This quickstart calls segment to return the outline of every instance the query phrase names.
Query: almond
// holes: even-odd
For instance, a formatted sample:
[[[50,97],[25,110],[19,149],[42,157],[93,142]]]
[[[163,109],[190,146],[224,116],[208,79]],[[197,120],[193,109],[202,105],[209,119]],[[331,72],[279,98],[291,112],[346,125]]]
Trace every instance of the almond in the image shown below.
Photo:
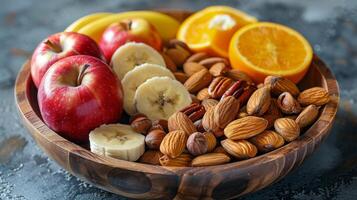
[[[252,116],[248,116],[243,118],[235,120],[228,124],[224,130],[224,135],[228,138],[233,140],[246,139],[247,139],[256,135],[257,135],[265,130],[268,124],[268,121],[263,118]]]
[[[183,50],[183,48],[179,49],[175,48],[172,48],[167,50],[166,49],[165,53],[175,64],[177,66],[181,66],[186,60],[190,55],[187,51]]]
[[[171,72],[175,72],[177,71],[177,67],[175,63],[173,62],[171,58],[164,53],[161,53],[162,56],[165,62],[166,68],[168,68]]]
[[[202,125],[204,129],[208,132],[212,132],[216,137],[219,137],[223,135],[223,131],[219,126],[214,119],[215,119],[214,114],[215,114],[214,109],[215,111],[215,107],[213,107],[208,109],[202,119]]]
[[[209,57],[211,58],[207,58],[200,61],[199,64],[200,64],[207,68],[208,69],[210,69],[214,64],[219,63],[223,63],[227,66],[229,66],[229,62],[226,58],[218,57]]]
[[[300,113],[302,109],[298,101],[288,92],[283,92],[278,98],[277,103],[281,111],[285,114],[291,115],[292,114],[296,114]]]
[[[173,73],[176,79],[177,80],[181,83],[184,84],[189,77],[184,73],[182,72],[175,72]]]
[[[251,78],[248,75],[241,71],[237,69],[233,69],[229,70],[226,74],[226,76],[236,81],[243,80],[247,82],[253,83],[251,82],[253,82]]]
[[[307,106],[312,104],[318,106],[324,105],[325,104],[329,102],[330,98],[328,93],[324,88],[318,87],[315,87],[305,90],[299,94],[298,99],[299,103],[303,106]]]
[[[234,84],[234,81],[232,79],[225,77],[217,77],[213,79],[213,80],[209,85],[208,89],[208,93],[212,98],[217,99],[221,98],[224,93]]]
[[[139,158],[139,162],[149,164],[156,165],[160,165],[160,161],[159,160],[162,155],[163,157],[163,154],[159,151],[152,150],[148,150],[146,151],[145,151],[143,155]]]
[[[309,105],[299,114],[295,120],[295,122],[300,126],[298,127],[302,128],[306,127],[312,124],[316,121],[317,117],[318,117],[319,109],[317,106],[313,105]]]
[[[181,112],[177,112],[175,113],[169,117],[168,122],[168,127],[169,131],[181,130],[182,131],[188,135],[189,135],[197,131],[196,128],[193,123],[189,118],[188,116]]]
[[[217,144],[217,140],[214,134],[210,132],[205,132],[204,135],[207,141],[208,146],[207,151],[208,152],[212,152],[216,146]]]
[[[196,53],[192,55],[188,58],[186,62],[197,62],[197,63],[204,59],[209,58],[209,55],[207,53],[203,52],[198,52],[200,53]]]
[[[257,89],[253,94],[252,94],[247,103],[247,113],[250,115],[256,115],[260,116],[264,114],[269,108],[271,101],[270,91],[269,87],[265,87]]]
[[[163,154],[167,155],[172,158],[176,158],[177,157],[184,151],[188,137],[186,133],[180,130],[175,130],[177,131],[172,131],[167,134],[162,141],[160,146],[160,150]]]
[[[193,62],[187,62],[183,64],[183,71],[189,76],[190,76],[199,71],[203,69],[207,69],[205,67],[197,63]]]
[[[190,155],[186,153],[182,153],[182,154],[175,158],[172,158],[166,155],[164,155],[161,157],[160,157],[159,161],[162,166],[182,167],[184,167],[190,166],[190,164],[192,159]]]
[[[284,145],[284,138],[280,135],[273,131],[267,130],[255,136],[248,140],[252,143],[257,147],[260,152],[265,153],[276,149]]]
[[[204,88],[202,89],[198,92],[196,96],[198,100],[203,101],[205,99],[211,98],[210,97],[210,96],[208,92],[208,88]]]
[[[184,84],[184,85],[189,92],[191,93],[195,93],[208,86],[210,83],[212,79],[212,76],[207,69],[203,69],[199,71],[198,71],[188,78]]]
[[[230,161],[230,157],[222,153],[209,153],[197,157],[193,159],[191,165],[195,167],[207,166],[218,165],[222,164],[227,163]]]
[[[263,85],[265,84],[261,83],[257,85],[257,88],[261,88],[265,86]]]
[[[206,111],[215,106],[219,103],[217,100],[213,99],[205,99],[201,102],[202,106],[204,106]]]
[[[226,74],[229,69],[226,64],[222,62],[218,62],[211,66],[211,69],[210,67],[209,71],[214,77],[223,76]]]
[[[294,96],[296,97],[299,93],[300,92],[298,88],[295,83],[294,83],[290,80],[286,78],[278,76],[267,76],[264,81],[264,84],[269,87],[270,87],[272,93],[277,96],[284,92],[288,92]]]
[[[254,157],[257,153],[257,147],[251,143],[245,140],[240,140],[234,141],[230,139],[226,139],[222,141],[221,140],[221,144],[224,149],[231,155],[239,159],[246,159]]]
[[[224,129],[230,122],[234,120],[236,116],[239,111],[239,101],[232,96],[228,96],[222,100],[215,106],[214,111],[214,119],[215,123],[220,127],[218,128]]]
[[[276,132],[282,136],[286,142],[290,142],[294,140],[298,137],[300,133],[300,129],[298,124],[292,119],[286,118],[279,118],[281,119],[277,119],[274,124],[274,129],[275,127]]]
[[[185,44],[181,42],[181,44],[178,43],[174,45],[171,45],[171,48],[167,49],[165,52],[166,55],[171,58],[171,59],[176,65],[177,66],[181,66],[191,54],[186,44]]]

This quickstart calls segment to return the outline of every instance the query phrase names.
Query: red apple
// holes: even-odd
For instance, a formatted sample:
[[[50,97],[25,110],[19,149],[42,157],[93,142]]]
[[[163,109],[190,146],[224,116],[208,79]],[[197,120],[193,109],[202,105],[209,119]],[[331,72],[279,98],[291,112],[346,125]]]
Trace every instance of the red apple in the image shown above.
[[[162,45],[162,41],[160,36],[155,27],[146,20],[141,18],[134,18],[136,19],[125,20],[115,23],[111,24],[104,32],[100,40],[99,45],[107,61],[110,62],[112,56],[117,49],[124,44],[128,42],[139,42],[144,43],[150,46],[159,51],[161,50]]]
[[[51,129],[66,138],[74,142],[81,143],[87,142],[89,133],[91,130],[103,124],[117,122],[120,118],[122,113],[123,99],[122,87],[119,80],[108,65],[99,59],[91,56],[81,55],[77,55],[61,59],[52,65],[43,78],[39,87],[38,94],[38,101],[41,114],[44,121]]]
[[[70,56],[77,55],[88,55],[96,57],[102,59],[104,59],[103,55],[100,49],[94,40],[89,37],[85,35],[73,32],[63,32],[61,33],[57,33],[50,36],[44,40],[38,45],[33,54],[31,62],[31,72],[32,78],[37,88],[38,87],[44,75],[49,68],[53,64],[59,60]]]

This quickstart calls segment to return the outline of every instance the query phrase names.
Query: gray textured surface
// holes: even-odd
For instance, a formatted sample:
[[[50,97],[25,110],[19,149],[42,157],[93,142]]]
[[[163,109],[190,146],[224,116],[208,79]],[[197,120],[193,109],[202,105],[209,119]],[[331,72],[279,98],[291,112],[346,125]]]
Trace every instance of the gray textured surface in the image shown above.
[[[74,20],[86,14],[97,11],[118,11],[131,9],[172,8],[199,9],[217,1],[170,0],[162,1],[138,1],[134,0],[116,1],[77,1],[65,0],[61,1],[19,0],[2,0],[0,8],[0,155],[0,199],[32,199],[36,200],[51,199],[120,199],[120,197],[98,189],[77,179],[63,170],[46,156],[37,146],[20,123],[14,103],[13,92],[14,79],[23,62],[40,40],[52,33],[61,31]],[[312,1],[304,0],[298,2],[279,0],[260,1],[256,0],[243,0],[241,1],[221,1],[220,4],[228,4],[248,12],[262,20],[279,22],[291,26],[304,34],[312,44],[316,53],[332,68],[340,84],[342,97],[340,107],[335,125],[329,137],[312,156],[305,161],[301,167],[290,174],[284,179],[272,186],[243,198],[248,200],[267,199],[357,199],[357,153],[356,149],[357,139],[357,108],[356,104],[357,96],[357,0],[338,1],[334,0],[325,1],[321,0]]]

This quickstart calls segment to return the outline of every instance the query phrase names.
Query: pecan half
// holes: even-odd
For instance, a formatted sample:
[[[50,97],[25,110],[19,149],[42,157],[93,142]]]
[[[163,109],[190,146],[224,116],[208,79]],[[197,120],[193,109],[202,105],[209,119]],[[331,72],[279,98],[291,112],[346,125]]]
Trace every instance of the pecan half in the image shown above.
[[[233,96],[237,99],[239,100],[241,106],[246,104],[251,95],[256,89],[255,85],[247,82],[243,80],[239,80],[232,84],[230,88],[228,88],[224,94],[222,96],[221,100],[228,96]]]
[[[179,112],[181,112],[188,116],[189,119],[193,122],[194,122],[200,119],[204,116],[205,112],[206,112],[204,106],[201,105],[197,103],[192,103],[192,104],[184,108]]]
[[[249,86],[245,87],[243,92],[238,98],[238,99],[240,103],[240,105],[245,105],[249,99],[250,97],[257,88],[253,85],[247,85]]]
[[[217,99],[221,97],[234,83],[235,82],[231,79],[226,77],[216,77],[211,83],[208,88],[208,93],[212,98]]]

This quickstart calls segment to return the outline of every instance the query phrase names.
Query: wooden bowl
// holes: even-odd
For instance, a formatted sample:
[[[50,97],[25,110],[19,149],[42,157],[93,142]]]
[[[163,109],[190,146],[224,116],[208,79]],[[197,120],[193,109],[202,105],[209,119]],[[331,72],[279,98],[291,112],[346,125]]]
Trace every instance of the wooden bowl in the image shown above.
[[[47,127],[41,119],[37,102],[37,92],[30,75],[30,65],[29,60],[24,64],[17,77],[15,91],[16,104],[23,122],[39,146],[56,162],[72,174],[100,188],[129,198],[146,199],[193,199],[200,198],[229,199],[259,190],[277,181],[301,164],[306,157],[311,154],[328,134],[334,121],[338,106],[339,98],[339,91],[338,84],[333,74],[318,57],[315,55],[309,71],[298,87],[304,88],[319,86],[325,88],[331,96],[331,100],[322,110],[319,118],[311,127],[296,140],[274,151],[246,160],[222,165],[206,167],[164,167],[120,160],[94,154],[87,149],[63,138]],[[169,14],[182,21],[190,12],[169,12]]]

